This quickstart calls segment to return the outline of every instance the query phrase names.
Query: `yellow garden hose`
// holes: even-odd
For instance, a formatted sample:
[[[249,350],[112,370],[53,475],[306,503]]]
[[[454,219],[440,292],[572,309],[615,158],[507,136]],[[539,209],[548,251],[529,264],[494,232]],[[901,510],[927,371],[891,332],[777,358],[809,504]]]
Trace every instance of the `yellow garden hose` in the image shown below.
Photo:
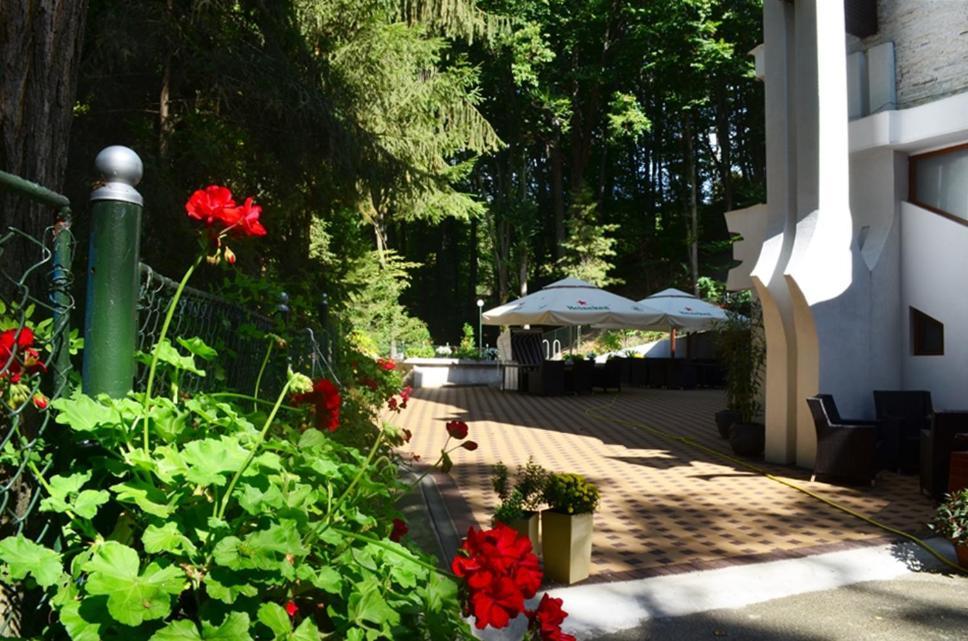
[[[763,468],[744,460],[721,451],[701,444],[690,437],[676,434],[650,426],[642,422],[605,415],[592,407],[584,410],[585,417],[602,421],[611,421],[617,424],[634,428],[666,440],[674,441],[703,452],[713,457],[728,461],[736,466],[749,470],[806,495],[883,530],[913,542],[925,550],[944,565],[960,573],[968,574],[968,570],[951,561],[925,541],[911,534],[885,524],[814,492],[798,484],[772,474]],[[602,409],[615,404],[614,400]]]

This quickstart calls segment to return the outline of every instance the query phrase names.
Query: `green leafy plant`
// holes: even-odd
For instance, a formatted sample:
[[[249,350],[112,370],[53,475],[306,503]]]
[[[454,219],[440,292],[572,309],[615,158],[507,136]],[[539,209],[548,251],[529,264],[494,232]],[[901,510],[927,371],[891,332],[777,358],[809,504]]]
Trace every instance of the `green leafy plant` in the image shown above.
[[[516,477],[516,482],[514,488],[521,496],[522,506],[525,511],[538,511],[544,499],[544,492],[549,476],[549,472],[534,461],[530,456],[525,466],[519,466]]]
[[[599,490],[595,484],[587,480],[582,475],[570,473],[554,473],[549,476],[544,489],[544,499],[552,511],[567,514],[576,514],[593,512],[597,509],[600,498]]]
[[[741,422],[750,423],[758,417],[762,409],[760,395],[766,350],[762,330],[761,312],[759,306],[755,304],[750,306],[746,315],[731,310],[726,320],[717,324],[716,344],[718,357],[723,362],[726,369],[726,388],[727,408],[738,413]]]
[[[534,461],[530,456],[526,464],[518,467],[512,488],[508,469],[501,461],[492,467],[491,481],[493,489],[501,501],[495,513],[495,520],[509,523],[539,510],[544,500],[545,487],[549,474],[545,469]]]
[[[947,494],[944,501],[937,509],[929,527],[938,534],[950,540],[957,545],[968,545],[968,487],[961,490]]]
[[[185,375],[206,376],[201,362],[216,359],[217,352],[197,338],[168,338],[172,315],[190,275],[214,247],[216,261],[229,250],[223,243],[239,225],[257,231],[258,206],[236,206],[225,188],[211,187],[191,198],[200,217],[229,225],[201,240],[202,253],[188,270],[170,304],[155,348],[141,357],[150,366],[146,391],[121,398],[75,394],[51,401],[63,451],[74,457],[61,463],[60,473],[45,477],[33,456],[22,461],[42,486],[40,509],[56,519],[61,535],[56,549],[29,540],[21,534],[0,540],[1,578],[46,592],[54,614],[42,632],[45,639],[163,641],[217,639],[240,641],[316,641],[325,637],[357,641],[383,639],[471,639],[457,599],[458,585],[436,566],[435,560],[400,539],[405,530],[394,523],[396,501],[409,488],[398,481],[398,465],[388,445],[390,430],[380,426],[367,433],[367,450],[336,440],[348,420],[368,423],[393,400],[405,406],[410,391],[399,389],[399,377],[391,361],[360,361],[360,369],[379,377],[372,386],[353,380],[342,390],[326,378],[314,382],[292,371],[274,401],[230,391],[186,395],[178,386]],[[353,397],[360,414],[347,416],[343,397]],[[310,404],[314,423],[305,410],[294,404]]]
[[[493,521],[507,524],[511,524],[525,517],[525,511],[523,508],[523,498],[520,492],[515,489],[510,492],[503,500],[495,512]]]

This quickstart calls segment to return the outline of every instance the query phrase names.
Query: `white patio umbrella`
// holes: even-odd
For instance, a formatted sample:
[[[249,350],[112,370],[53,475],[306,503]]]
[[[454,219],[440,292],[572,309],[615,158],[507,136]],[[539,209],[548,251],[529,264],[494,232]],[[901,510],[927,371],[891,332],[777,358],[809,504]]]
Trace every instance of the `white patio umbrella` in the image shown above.
[[[665,314],[666,327],[695,331],[699,331],[713,329],[716,324],[727,319],[727,313],[723,308],[703,300],[692,294],[673,288],[669,288],[653,294],[638,302],[642,304],[661,311]]]
[[[642,299],[639,303],[662,313],[661,319],[647,324],[624,325],[609,322],[595,325],[600,328],[625,328],[669,331],[672,355],[675,356],[675,340],[677,330],[700,331],[714,329],[716,324],[727,319],[727,312],[719,306],[707,302],[692,294],[673,288],[668,288]]]
[[[564,278],[524,297],[489,310],[483,313],[483,323],[490,325],[538,325],[567,326],[609,324],[624,327],[636,327],[659,321],[663,318],[663,313],[652,308],[594,286],[577,278]]]

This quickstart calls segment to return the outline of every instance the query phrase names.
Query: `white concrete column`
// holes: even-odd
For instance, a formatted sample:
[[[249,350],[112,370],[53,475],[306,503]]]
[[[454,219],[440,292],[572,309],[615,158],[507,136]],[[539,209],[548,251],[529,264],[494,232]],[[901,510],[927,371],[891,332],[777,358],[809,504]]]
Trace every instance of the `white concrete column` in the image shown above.
[[[795,3],[796,77],[796,229],[793,249],[784,273],[793,305],[796,352],[796,383],[794,396],[796,416],[796,460],[799,465],[812,466],[816,448],[815,428],[804,399],[824,389],[829,391],[834,382],[860,374],[866,363],[862,347],[856,345],[857,336],[845,322],[843,310],[856,302],[851,294],[844,296],[854,279],[854,267],[851,253],[852,221],[849,203],[849,154],[845,32],[843,3],[826,0],[799,0]]]

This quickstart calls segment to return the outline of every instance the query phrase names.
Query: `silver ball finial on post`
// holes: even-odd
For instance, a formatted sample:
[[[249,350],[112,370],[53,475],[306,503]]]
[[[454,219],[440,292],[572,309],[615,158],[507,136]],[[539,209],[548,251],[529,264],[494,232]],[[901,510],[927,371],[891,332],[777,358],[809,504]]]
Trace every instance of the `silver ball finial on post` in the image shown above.
[[[134,187],[141,182],[143,174],[143,163],[139,156],[130,148],[119,145],[112,145],[101,150],[96,157],[95,165],[102,178],[102,183],[91,195],[90,199],[94,201],[101,200],[108,200],[133,203],[139,205],[143,205],[143,199],[141,195]]]

